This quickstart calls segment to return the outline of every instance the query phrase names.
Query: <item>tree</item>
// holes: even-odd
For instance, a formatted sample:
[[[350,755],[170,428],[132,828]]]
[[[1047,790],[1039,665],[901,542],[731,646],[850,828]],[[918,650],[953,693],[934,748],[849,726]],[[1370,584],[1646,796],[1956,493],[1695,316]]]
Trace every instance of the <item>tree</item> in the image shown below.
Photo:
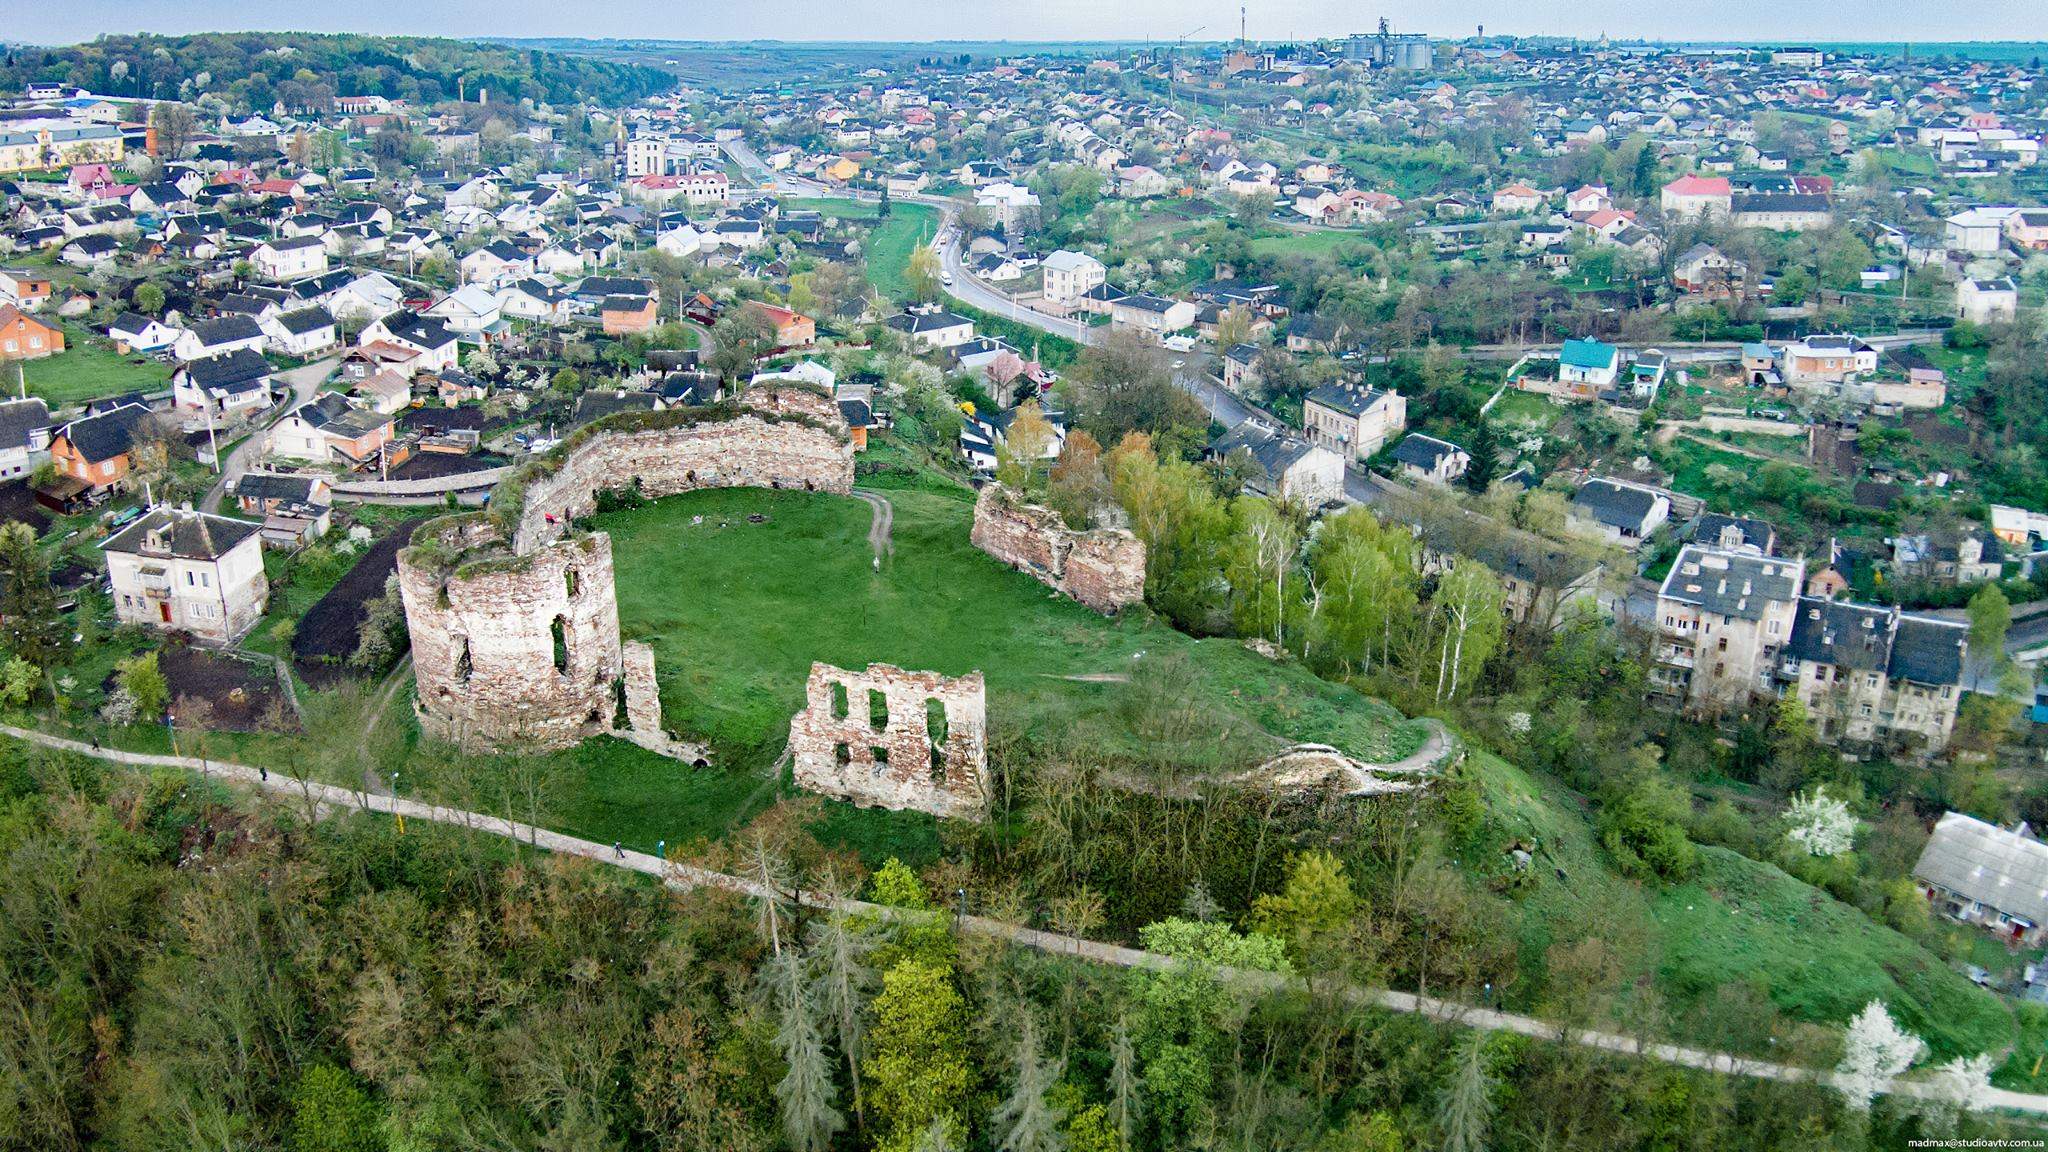
[[[15,708],[21,707],[34,697],[42,681],[42,672],[34,665],[18,656],[8,658],[0,668],[0,706]]]
[[[938,252],[931,244],[922,244],[913,249],[909,257],[905,272],[906,282],[913,300],[918,303],[928,303],[936,299],[940,293],[943,268]]]
[[[1479,493],[1485,493],[1499,475],[1502,450],[1500,439],[1492,424],[1481,417],[1468,449],[1470,463],[1463,479],[1469,490]]]
[[[1796,796],[1784,815],[1787,839],[1811,856],[1826,858],[1838,857],[1851,850],[1857,821],[1845,801],[1827,796],[1825,785],[1814,788],[1813,793]]]
[[[169,698],[168,683],[158,667],[158,654],[153,651],[119,661],[116,665],[116,679],[119,686],[133,701],[140,717],[152,718],[161,716]]]
[[[1270,638],[1278,646],[1286,647],[1286,624],[1290,607],[1288,580],[1301,539],[1291,521],[1269,500],[1257,497],[1243,497],[1233,502],[1233,539],[1226,575],[1233,594],[1235,619],[1241,634]]]
[[[864,1068],[874,1109],[887,1131],[888,1145],[910,1144],[935,1122],[958,1118],[969,1097],[973,1076],[968,1054],[964,1000],[953,986],[951,968],[914,956],[901,961],[884,975],[882,991],[873,1002],[874,1021]]]
[[[1162,457],[1191,455],[1206,442],[1209,419],[1193,396],[1175,382],[1160,350],[1134,331],[1113,331],[1083,350],[1068,374],[1082,426],[1102,444],[1114,444],[1132,432],[1144,432]]]
[[[817,1009],[795,948],[777,953],[761,971],[773,999],[776,1022],[775,1043],[785,1063],[786,1072],[775,1088],[785,1135],[794,1152],[824,1152],[845,1122],[836,1107],[836,1089],[832,1082],[830,1064],[815,1018]]]
[[[1873,1000],[1852,1020],[1845,1037],[1843,1058],[1836,1071],[1835,1083],[1852,1109],[1866,1112],[1875,1097],[1888,1089],[1892,1080],[1907,1070],[1927,1050],[1922,1041],[1898,1026],[1881,1001]]]
[[[158,157],[165,163],[179,161],[199,131],[198,119],[190,107],[181,103],[163,101],[154,105],[151,110],[149,124],[154,134]]]
[[[835,908],[828,916],[810,925],[811,959],[816,968],[813,991],[849,1073],[856,1114],[862,1110],[862,1084],[859,1066],[865,1050],[866,1022],[864,1008],[877,976],[867,961],[879,943],[873,927]]]
[[[776,325],[762,309],[748,305],[729,310],[714,326],[711,333],[713,347],[708,364],[726,381],[743,383],[753,372],[759,359],[774,349],[776,337]]]
[[[581,374],[574,368],[565,366],[554,373],[550,382],[552,388],[563,397],[573,396],[582,386]]]
[[[0,650],[40,668],[52,668],[62,661],[66,636],[56,593],[50,582],[50,566],[38,547],[34,530],[25,522],[13,521],[0,525]]]
[[[1138,1122],[1141,1118],[1142,1106],[1133,1044],[1127,1022],[1119,1017],[1111,1035],[1111,1065],[1109,1074],[1110,1114],[1115,1124],[1122,1149],[1134,1149]]]
[[[1980,660],[1989,658],[1999,665],[2004,664],[2004,644],[2012,618],[2011,604],[1996,583],[1987,583],[1969,601],[1966,610],[1969,620],[1968,645]]]
[[[1437,1112],[1437,1124],[1442,1136],[1442,1152],[1484,1152],[1497,1104],[1495,1097],[1498,1081],[1490,1066],[1488,1051],[1489,1032],[1474,1029],[1460,1042],[1454,1058],[1456,1063],[1449,1080],[1440,1093]]]
[[[348,1072],[325,1062],[308,1068],[291,1094],[290,1147],[296,1152],[380,1152],[386,1146],[379,1127],[380,1113],[376,1104]]]
[[[166,303],[163,289],[153,282],[144,281],[135,288],[132,295],[132,300],[136,310],[146,316],[155,317],[161,313]]]
[[[1014,1055],[1015,1070],[1012,1091],[990,1115],[998,1146],[1008,1152],[1061,1152],[1065,1145],[1059,1128],[1065,1117],[1065,1109],[1050,1102],[1049,1092],[1060,1082],[1064,1061],[1045,1059],[1039,1050],[1036,1027],[1028,1006],[1022,1004],[1017,1008],[1023,1018]]]
[[[1439,652],[1436,700],[1455,700],[1462,687],[1468,684],[1497,648],[1503,631],[1504,590],[1497,576],[1485,565],[1465,558],[1441,578],[1430,606],[1439,631]]]
[[[1251,922],[1257,930],[1287,941],[1298,965],[1310,974],[1324,966],[1321,961],[1333,944],[1340,940],[1358,909],[1358,899],[1339,859],[1326,850],[1316,849],[1297,853],[1289,860],[1287,878],[1281,892],[1260,895],[1253,904]]]
[[[1028,495],[1035,491],[1038,485],[1044,458],[1051,450],[1055,440],[1056,430],[1043,415],[1037,401],[1033,400],[1020,405],[1014,414],[1003,443],[998,450],[998,480],[1020,493]]]

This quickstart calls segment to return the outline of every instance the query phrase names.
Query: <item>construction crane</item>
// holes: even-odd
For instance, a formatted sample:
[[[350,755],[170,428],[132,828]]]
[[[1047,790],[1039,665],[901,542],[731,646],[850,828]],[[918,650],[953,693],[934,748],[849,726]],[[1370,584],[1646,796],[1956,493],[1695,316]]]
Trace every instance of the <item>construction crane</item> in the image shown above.
[[[1177,38],[1177,47],[1173,55],[1169,60],[1169,108],[1175,107],[1177,99],[1176,88],[1178,60],[1189,38],[1205,30],[1207,25],[1203,25],[1182,34]]]

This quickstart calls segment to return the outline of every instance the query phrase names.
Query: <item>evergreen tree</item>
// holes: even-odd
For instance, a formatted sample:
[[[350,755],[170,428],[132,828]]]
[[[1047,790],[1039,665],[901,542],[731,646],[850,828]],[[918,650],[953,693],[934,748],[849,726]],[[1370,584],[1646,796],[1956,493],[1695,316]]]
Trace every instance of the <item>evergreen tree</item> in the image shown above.
[[[1485,493],[1499,475],[1502,446],[1499,436],[1490,423],[1482,417],[1468,449],[1471,462],[1463,479],[1470,491]]]
[[[1497,1081],[1488,1063],[1486,1031],[1473,1030],[1459,1047],[1455,1057],[1456,1065],[1451,1078],[1440,1093],[1437,1119],[1442,1135],[1442,1152],[1484,1152],[1497,1103],[1494,1097]]]
[[[811,954],[817,969],[813,989],[839,1052],[849,1068],[855,1113],[862,1113],[862,1084],[859,1067],[864,1051],[865,1027],[864,1006],[877,977],[867,961],[878,943],[873,927],[836,910],[829,917],[810,926]]]
[[[1127,1023],[1120,1018],[1112,1032],[1111,1065],[1109,1077],[1110,1109],[1123,1149],[1135,1148],[1136,1132],[1142,1109],[1134,1048]]]
[[[57,596],[51,585],[49,564],[37,547],[35,532],[26,524],[18,521],[0,525],[0,647],[10,654],[44,670],[54,666],[63,657],[64,623],[58,610]]]
[[[1020,1005],[1018,1010],[1023,1019],[1015,1052],[1016,1075],[1011,1092],[990,1116],[999,1146],[1007,1152],[1061,1152],[1064,1148],[1061,1126],[1066,1110],[1051,1103],[1047,1094],[1060,1080],[1063,1062],[1056,1060],[1048,1062],[1038,1050],[1036,1027],[1028,1006]]]
[[[815,1019],[816,1005],[802,971],[795,947],[773,955],[761,974],[774,999],[777,1024],[775,1042],[786,1066],[786,1073],[775,1089],[784,1128],[790,1147],[798,1152],[825,1152],[835,1134],[844,1127],[844,1120],[836,1107],[836,1089],[832,1082],[829,1059]]]

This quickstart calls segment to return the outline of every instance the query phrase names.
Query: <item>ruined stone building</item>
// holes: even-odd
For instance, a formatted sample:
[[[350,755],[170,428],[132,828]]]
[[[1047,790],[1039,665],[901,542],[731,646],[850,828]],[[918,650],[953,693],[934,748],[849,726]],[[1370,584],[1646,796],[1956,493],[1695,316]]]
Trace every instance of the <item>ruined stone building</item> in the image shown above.
[[[985,684],[979,671],[958,678],[875,663],[859,673],[815,662],[806,683],[806,707],[792,719],[788,745],[798,786],[860,805],[929,812],[942,817],[982,819],[988,799]]]
[[[614,416],[580,429],[559,449],[515,474],[493,493],[491,511],[447,517],[422,527],[398,559],[399,580],[414,651],[417,711],[424,732],[464,747],[484,749],[556,749],[616,728],[644,745],[687,756],[687,749],[661,733],[651,651],[635,650],[630,664],[621,645],[610,540],[606,533],[575,533],[573,520],[594,511],[599,491],[634,488],[653,498],[701,488],[758,487],[850,493],[853,479],[853,448],[835,404],[811,388],[786,383],[752,389],[736,404]]]
[[[1098,612],[1109,615],[1143,599],[1146,558],[1145,545],[1125,529],[1071,530],[1052,509],[1027,504],[998,483],[983,487],[975,506],[971,540],[977,548]]]

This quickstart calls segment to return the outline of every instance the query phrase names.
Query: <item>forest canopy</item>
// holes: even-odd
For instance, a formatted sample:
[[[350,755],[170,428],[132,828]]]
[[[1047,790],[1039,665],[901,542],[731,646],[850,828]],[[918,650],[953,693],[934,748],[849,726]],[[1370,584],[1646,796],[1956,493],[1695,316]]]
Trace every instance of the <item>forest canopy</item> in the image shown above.
[[[266,110],[281,99],[289,106],[319,109],[338,95],[375,95],[424,105],[488,91],[513,101],[628,103],[670,88],[675,78],[656,68],[532,50],[443,39],[290,33],[208,33],[171,37],[144,34],[104,36],[84,44],[53,48],[15,47],[0,58],[0,91],[18,91],[33,82],[61,82],[112,97],[194,99],[210,93],[243,110]]]

